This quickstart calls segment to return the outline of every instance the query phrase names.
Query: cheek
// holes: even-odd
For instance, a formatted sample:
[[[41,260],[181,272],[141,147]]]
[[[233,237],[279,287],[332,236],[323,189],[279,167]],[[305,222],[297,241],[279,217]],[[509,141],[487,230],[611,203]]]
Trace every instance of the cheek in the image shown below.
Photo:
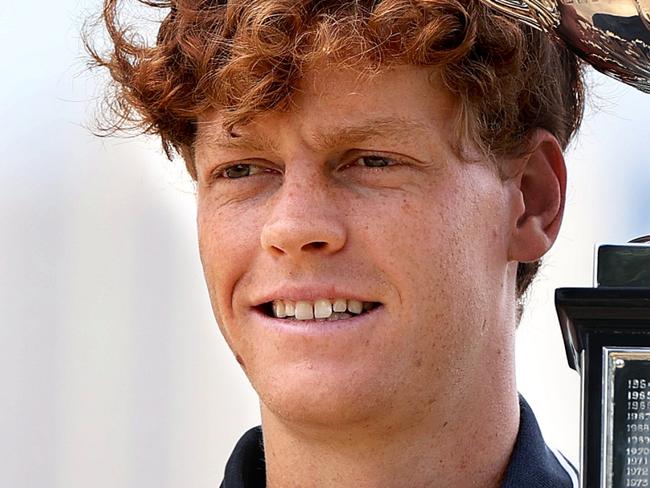
[[[359,217],[356,226],[364,244],[364,253],[380,265],[387,281],[395,284],[406,313],[446,322],[450,325],[471,314],[469,310],[475,310],[488,300],[483,289],[492,277],[501,244],[495,230],[498,226],[499,194],[487,179],[481,186],[472,187],[450,177],[444,187],[423,188],[420,192],[382,199],[374,210]]]
[[[384,268],[401,276],[399,280],[414,283],[430,277],[431,268],[436,268],[447,255],[451,243],[458,241],[458,221],[451,215],[444,199],[415,194],[404,194],[376,201],[373,210],[357,217],[355,226],[370,255]]]
[[[239,280],[251,262],[255,248],[259,245],[259,227],[254,220],[245,217],[245,212],[238,212],[226,207],[214,208],[207,203],[201,201],[198,206],[197,223],[200,256],[212,305],[218,320],[226,319],[231,315],[233,291]]]

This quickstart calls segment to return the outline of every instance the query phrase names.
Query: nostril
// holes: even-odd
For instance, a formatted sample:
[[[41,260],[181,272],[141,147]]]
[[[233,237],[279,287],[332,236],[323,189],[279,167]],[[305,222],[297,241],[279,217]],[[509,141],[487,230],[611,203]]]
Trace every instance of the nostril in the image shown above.
[[[307,244],[306,243],[303,247],[304,250],[312,249],[315,250],[319,250],[325,248],[327,245],[327,243],[322,241],[317,241],[315,242],[311,242]]]

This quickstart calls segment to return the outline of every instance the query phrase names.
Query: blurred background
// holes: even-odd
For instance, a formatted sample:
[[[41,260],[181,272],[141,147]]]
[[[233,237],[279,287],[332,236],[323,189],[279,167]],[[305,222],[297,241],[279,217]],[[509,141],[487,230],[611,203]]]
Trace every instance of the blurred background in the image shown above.
[[[83,19],[100,8],[97,0],[64,0],[34,3],[0,0],[0,393],[0,486],[21,488],[214,487],[220,482],[226,459],[240,434],[260,421],[255,396],[217,331],[205,289],[197,251],[194,191],[181,162],[169,163],[154,139],[98,139],[88,130],[105,77],[87,73],[79,33]],[[650,156],[648,152],[650,97],[592,72],[589,80],[593,88],[583,129],[567,155],[570,178],[566,216],[561,236],[540,274],[518,334],[518,387],[535,409],[548,442],[577,462],[579,439],[579,376],[568,368],[553,304],[553,289],[562,286],[592,286],[593,249],[596,242],[622,242],[650,232]]]

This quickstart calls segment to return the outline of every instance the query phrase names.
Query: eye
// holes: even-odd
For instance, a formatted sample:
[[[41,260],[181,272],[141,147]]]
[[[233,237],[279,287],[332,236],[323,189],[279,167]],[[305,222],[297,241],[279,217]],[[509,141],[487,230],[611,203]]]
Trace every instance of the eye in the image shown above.
[[[225,168],[216,175],[221,178],[230,179],[237,179],[255,175],[266,170],[259,166],[252,164],[244,163],[240,163],[229,166]]]
[[[370,177],[385,175],[401,168],[407,168],[413,164],[412,160],[399,154],[386,152],[374,151],[370,150],[355,150],[343,158],[343,165],[338,169],[352,171],[359,176],[366,175]]]
[[[383,167],[390,166],[396,163],[393,159],[384,156],[376,155],[367,155],[357,158],[358,165],[364,166],[372,168],[379,168]]]

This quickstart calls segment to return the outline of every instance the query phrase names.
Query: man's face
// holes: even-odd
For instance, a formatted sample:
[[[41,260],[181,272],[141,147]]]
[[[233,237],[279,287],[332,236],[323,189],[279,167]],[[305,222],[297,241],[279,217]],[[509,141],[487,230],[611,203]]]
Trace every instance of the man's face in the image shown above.
[[[452,403],[467,388],[477,387],[490,373],[511,333],[512,322],[502,320],[514,302],[511,280],[515,265],[507,260],[508,238],[512,225],[506,186],[488,164],[461,162],[452,150],[454,102],[429,69],[399,66],[368,78],[353,71],[319,70],[306,77],[289,112],[267,114],[234,129],[235,138],[223,131],[219,114],[207,114],[200,120],[196,151],[198,178],[198,227],[200,252],[214,312],[222,332],[262,400],[263,412],[298,421],[325,424],[359,423],[380,416],[392,423],[424,414],[437,403]],[[271,303],[304,302],[299,306],[305,317],[318,299],[341,304],[361,301],[369,311],[336,315],[340,320],[274,318]],[[327,316],[326,301],[316,307]]]

